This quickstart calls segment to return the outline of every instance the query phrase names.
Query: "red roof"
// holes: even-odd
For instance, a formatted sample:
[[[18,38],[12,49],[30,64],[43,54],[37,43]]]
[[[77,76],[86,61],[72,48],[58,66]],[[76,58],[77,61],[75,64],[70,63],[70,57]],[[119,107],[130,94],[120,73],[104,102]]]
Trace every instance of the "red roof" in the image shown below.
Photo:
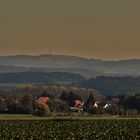
[[[79,100],[75,100],[75,106],[83,106],[83,103]]]
[[[41,103],[42,102],[46,104],[48,103],[49,97],[41,97],[38,99]]]

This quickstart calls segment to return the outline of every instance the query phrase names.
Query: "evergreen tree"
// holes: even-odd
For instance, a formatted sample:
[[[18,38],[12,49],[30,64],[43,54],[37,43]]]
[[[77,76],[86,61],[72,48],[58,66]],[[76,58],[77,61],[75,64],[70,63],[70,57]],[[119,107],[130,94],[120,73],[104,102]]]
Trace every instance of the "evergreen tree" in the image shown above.
[[[30,94],[26,95],[25,95],[22,101],[23,109],[25,113],[32,114],[33,112],[33,107],[34,103],[35,99],[34,101],[34,96]]]
[[[71,91],[70,93],[65,93],[64,91],[60,97],[60,99],[66,101],[68,105],[72,107],[73,106],[75,105],[75,100],[79,100],[77,99],[81,100],[81,97],[79,95],[75,94]]]
[[[93,107],[95,100],[95,99],[92,93],[91,93],[85,104],[86,108],[87,112],[88,111],[93,108]]]

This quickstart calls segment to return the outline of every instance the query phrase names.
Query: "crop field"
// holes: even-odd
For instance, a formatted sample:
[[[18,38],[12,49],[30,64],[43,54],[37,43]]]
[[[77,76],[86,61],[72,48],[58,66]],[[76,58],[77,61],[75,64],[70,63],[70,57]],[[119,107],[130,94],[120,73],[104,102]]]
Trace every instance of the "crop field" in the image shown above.
[[[138,119],[130,119],[108,120],[104,119],[106,120],[27,120],[29,121],[21,120],[6,120],[0,121],[0,140],[82,140],[133,140],[140,140],[140,120]]]

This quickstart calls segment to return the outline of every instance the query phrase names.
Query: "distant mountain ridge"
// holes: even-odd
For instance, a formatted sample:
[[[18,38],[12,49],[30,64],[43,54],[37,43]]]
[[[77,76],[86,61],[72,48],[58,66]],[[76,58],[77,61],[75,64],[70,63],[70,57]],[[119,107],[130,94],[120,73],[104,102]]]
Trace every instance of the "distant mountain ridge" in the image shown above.
[[[114,95],[125,94],[129,94],[140,93],[140,77],[113,77],[99,76],[101,77],[91,78],[88,80],[82,83],[82,87],[91,88],[95,89],[99,91],[104,95]]]
[[[140,59],[121,60],[117,61],[108,61],[92,59],[85,58],[73,56],[61,55],[41,55],[37,56],[25,55],[16,55],[14,56],[0,56],[0,73],[19,72],[35,71],[40,72],[70,72],[80,74],[88,78],[93,76],[135,76],[140,76]]]
[[[45,84],[43,83],[50,84],[60,84],[60,83],[64,84],[68,84],[79,85],[86,80],[85,77],[82,76],[78,74],[69,73],[63,72],[64,73],[60,72],[45,73],[41,72],[20,72],[18,73],[1,73],[0,76],[0,83],[41,83]]]

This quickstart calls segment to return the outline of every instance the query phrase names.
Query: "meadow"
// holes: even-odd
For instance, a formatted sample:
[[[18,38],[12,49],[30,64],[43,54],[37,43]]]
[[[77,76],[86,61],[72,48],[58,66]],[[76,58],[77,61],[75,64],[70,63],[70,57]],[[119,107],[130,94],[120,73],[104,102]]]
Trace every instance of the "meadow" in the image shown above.
[[[1,120],[0,123],[0,139],[3,140],[82,140],[119,140],[139,140],[140,138],[140,119],[88,119],[90,120],[82,119],[58,119],[50,120],[52,119],[48,120]]]

